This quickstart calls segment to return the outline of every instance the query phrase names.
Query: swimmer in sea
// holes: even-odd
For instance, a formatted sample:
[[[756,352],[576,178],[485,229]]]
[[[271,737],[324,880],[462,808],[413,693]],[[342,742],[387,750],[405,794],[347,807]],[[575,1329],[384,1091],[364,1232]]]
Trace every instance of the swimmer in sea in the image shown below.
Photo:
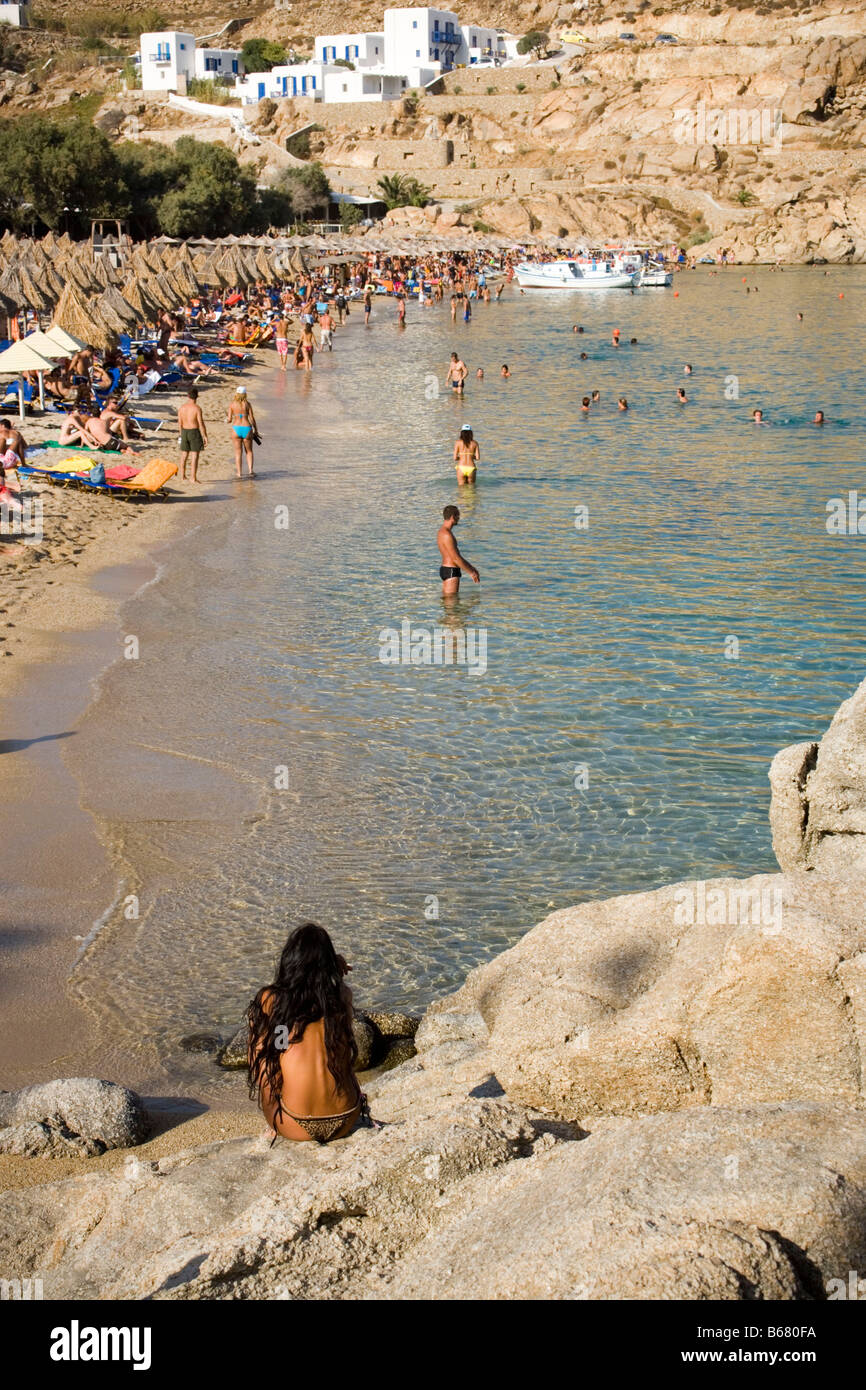
[[[453,503],[443,509],[443,523],[437,534],[437,542],[442,561],[439,572],[443,597],[456,595],[459,591],[461,571],[467,572],[477,584],[480,580],[479,571],[460,555],[452,530],[460,521],[460,511]]]
[[[588,355],[584,350],[580,355],[580,360],[588,360]]]
[[[484,372],[483,368],[479,367],[476,372],[476,378],[480,381],[484,380]]]
[[[467,369],[465,364],[456,352],[452,352],[445,382],[446,386],[450,384],[453,392],[458,395],[463,395]]]
[[[684,367],[684,374],[691,374],[693,369],[691,364],[686,363]]]
[[[630,345],[637,345],[638,341],[637,337],[632,337],[630,340]]]
[[[597,390],[593,390],[591,394],[591,398],[592,404],[596,404],[600,403],[600,392]]]
[[[817,410],[813,420],[813,424],[822,426],[825,422],[825,416],[823,410]]]
[[[502,379],[509,378],[511,374],[507,364],[502,364],[500,371],[500,375]]]
[[[581,406],[581,410],[583,414],[588,414],[590,409],[590,399],[588,396],[584,396],[582,400]]]
[[[798,312],[797,317],[798,321],[801,322],[803,321],[803,314],[802,312]]]
[[[760,409],[755,409],[752,414],[752,420],[754,424],[761,425],[765,423],[763,419],[763,411]]]
[[[619,347],[619,341],[621,334],[621,330],[617,329],[614,329],[612,335],[612,342],[615,347]]]
[[[677,397],[678,403],[683,404],[688,403],[688,398],[684,389],[681,387],[677,389]]]
[[[464,424],[454,447],[453,458],[459,485],[472,484],[476,482],[477,474],[477,465],[480,460],[480,449],[470,426]]]
[[[618,401],[618,407],[620,411],[628,411],[628,403],[626,397],[620,397]]]

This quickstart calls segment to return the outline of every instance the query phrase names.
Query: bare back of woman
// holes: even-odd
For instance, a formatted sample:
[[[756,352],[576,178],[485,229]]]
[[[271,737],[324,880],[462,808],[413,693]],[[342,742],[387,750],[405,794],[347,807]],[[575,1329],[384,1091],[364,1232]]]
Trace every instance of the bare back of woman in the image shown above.
[[[342,980],[350,967],[336,953],[327,931],[309,922],[292,933],[283,951],[273,983],[259,991],[250,1006],[249,1079],[251,1096],[257,1094],[264,1114],[274,1133],[290,1140],[325,1143],[350,1133],[367,1107],[353,1072],[358,1053],[352,1030],[352,994]]]

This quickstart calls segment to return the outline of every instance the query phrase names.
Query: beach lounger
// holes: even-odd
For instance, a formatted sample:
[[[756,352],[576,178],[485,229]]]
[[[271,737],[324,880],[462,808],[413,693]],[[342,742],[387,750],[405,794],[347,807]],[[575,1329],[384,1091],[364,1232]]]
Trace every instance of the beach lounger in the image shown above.
[[[150,460],[133,478],[117,484],[118,487],[131,491],[142,492],[152,495],[157,495],[163,492],[166,484],[177,472],[177,464],[170,460],[156,458]]]
[[[165,483],[177,472],[177,465],[169,460],[157,459],[150,460],[142,469],[136,471],[125,465],[115,465],[106,470],[106,483],[94,483],[89,479],[90,467],[70,469],[69,464],[78,460],[64,459],[55,466],[21,465],[21,473],[42,478],[55,484],[78,486],[86,490],[126,496],[165,496]]]

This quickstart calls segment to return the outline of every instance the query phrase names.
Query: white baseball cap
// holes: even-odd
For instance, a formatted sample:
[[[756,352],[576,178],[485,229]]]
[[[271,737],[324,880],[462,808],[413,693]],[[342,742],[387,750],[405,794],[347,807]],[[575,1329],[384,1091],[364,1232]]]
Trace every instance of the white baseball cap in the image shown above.
[[[246,387],[242,385],[237,388],[237,394],[246,394]]]

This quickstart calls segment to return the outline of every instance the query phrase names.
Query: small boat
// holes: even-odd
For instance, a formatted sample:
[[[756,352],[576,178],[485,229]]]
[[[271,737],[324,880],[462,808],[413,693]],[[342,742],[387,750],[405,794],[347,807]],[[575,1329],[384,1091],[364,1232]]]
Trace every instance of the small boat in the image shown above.
[[[515,272],[520,287],[547,288],[594,289],[632,288],[636,281],[636,272],[619,270],[607,260],[567,260],[544,262],[525,262],[518,265]]]
[[[655,287],[662,288],[671,286],[673,282],[673,272],[666,270],[663,266],[645,266],[640,272],[637,283],[642,287]]]

